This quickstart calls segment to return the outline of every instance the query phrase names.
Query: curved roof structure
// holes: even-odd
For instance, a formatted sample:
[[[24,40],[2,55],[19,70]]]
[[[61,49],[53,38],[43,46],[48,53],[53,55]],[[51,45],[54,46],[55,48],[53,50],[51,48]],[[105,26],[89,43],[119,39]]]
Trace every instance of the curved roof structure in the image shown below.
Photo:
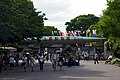
[[[44,36],[40,39],[43,40],[105,40],[106,38],[93,37],[88,37],[76,36]]]
[[[60,44],[58,45],[63,44],[61,45],[70,44],[74,44],[79,43],[77,44],[82,44],[86,42],[103,42],[107,39],[105,38],[93,37],[89,37],[75,36],[44,36],[41,38],[41,42],[42,46],[50,46],[54,44],[54,45],[57,44],[57,45]]]

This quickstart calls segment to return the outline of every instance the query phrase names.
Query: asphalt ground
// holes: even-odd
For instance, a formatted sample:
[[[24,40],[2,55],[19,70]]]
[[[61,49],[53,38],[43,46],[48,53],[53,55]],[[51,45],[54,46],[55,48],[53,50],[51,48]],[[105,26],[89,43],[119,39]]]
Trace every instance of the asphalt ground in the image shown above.
[[[20,68],[18,68],[11,70],[0,73],[0,80],[120,80],[120,67],[114,66],[115,65],[103,64],[105,63],[101,61],[99,64],[93,64],[93,61],[81,61],[79,66],[68,67],[64,66],[62,71],[61,72],[58,67],[58,70],[54,72],[52,69],[51,65],[50,63],[46,63],[44,66],[44,70],[42,71],[39,70],[39,67],[35,67],[34,72],[31,72],[30,69],[27,69],[27,72],[24,72],[24,69]]]

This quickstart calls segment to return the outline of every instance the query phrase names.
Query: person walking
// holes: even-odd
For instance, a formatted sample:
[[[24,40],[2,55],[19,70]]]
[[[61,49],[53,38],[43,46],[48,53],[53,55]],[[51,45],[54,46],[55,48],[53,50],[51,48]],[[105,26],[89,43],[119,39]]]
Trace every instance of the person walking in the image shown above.
[[[14,68],[15,61],[14,56],[10,56],[9,60],[10,68],[10,69]]]
[[[44,59],[45,58],[41,55],[38,55],[38,59],[40,70],[43,71]]]
[[[52,54],[52,58],[51,63],[52,61],[52,67],[55,72],[57,68],[57,64],[58,58],[57,54]]]
[[[72,67],[73,65],[73,57],[71,55],[68,60],[68,67]]]
[[[95,53],[94,58],[94,64],[97,64],[95,63],[99,64],[99,60],[98,62],[99,57],[97,53]]]
[[[62,56],[60,54],[58,62],[58,66],[60,67],[60,72],[62,70],[63,64],[64,61]]]
[[[18,67],[19,65],[19,56],[18,52],[15,56],[15,62],[16,62],[15,66]]]
[[[30,62],[31,72],[35,71],[34,70],[34,67],[36,63],[35,58],[31,55],[28,57],[30,58]]]
[[[25,72],[26,72],[27,66],[27,57],[25,56],[23,56],[22,61],[23,59],[22,66],[23,67]]]
[[[3,60],[3,70],[7,71],[9,66],[9,59],[8,55],[4,54],[6,55],[3,55],[2,62]]]
[[[1,54],[0,57],[0,74],[2,72],[3,62]]]
[[[84,60],[88,60],[89,56],[88,52],[86,52],[88,51],[84,52],[83,56],[84,54]]]

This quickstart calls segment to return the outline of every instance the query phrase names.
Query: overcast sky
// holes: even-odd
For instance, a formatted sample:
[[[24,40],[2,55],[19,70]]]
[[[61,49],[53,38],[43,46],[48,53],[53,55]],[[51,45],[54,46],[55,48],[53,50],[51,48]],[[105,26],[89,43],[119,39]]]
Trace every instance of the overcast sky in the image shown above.
[[[57,27],[59,30],[64,31],[65,31],[65,24],[64,26],[65,22],[66,22],[70,21],[73,17],[74,18],[79,15],[88,14],[96,14],[94,15],[98,16],[102,15],[102,9],[103,11],[106,7],[106,0],[32,0],[36,9],[40,11],[41,11],[47,15],[45,16],[49,19],[46,21],[45,20],[45,25],[48,25]]]

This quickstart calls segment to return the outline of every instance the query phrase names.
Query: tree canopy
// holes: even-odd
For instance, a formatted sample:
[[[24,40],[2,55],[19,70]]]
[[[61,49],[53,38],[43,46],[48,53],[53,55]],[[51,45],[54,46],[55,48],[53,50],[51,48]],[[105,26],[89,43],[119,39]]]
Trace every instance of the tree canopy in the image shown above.
[[[119,55],[119,59],[120,57],[119,51],[117,54],[116,50],[117,52],[119,50],[120,46],[120,13],[119,15],[120,11],[120,0],[107,0],[107,8],[104,10],[103,15],[100,20],[97,24],[97,27],[96,27],[98,35],[101,36],[105,37],[109,39],[109,45],[110,43],[112,47],[111,50],[113,50],[113,51],[117,58]]]
[[[108,9],[104,10],[103,15],[98,23],[97,27],[98,33],[99,34],[104,36],[105,37],[109,37],[107,38],[112,37],[120,37],[119,33],[120,35],[120,17],[119,19],[120,15],[119,12],[120,14],[120,1],[118,0],[107,0],[107,8]]]
[[[43,34],[45,36],[53,36],[53,31],[55,31],[59,32],[59,30],[53,26],[44,26],[43,31],[44,31]]]
[[[9,42],[13,41],[17,42],[22,40],[26,37],[39,37],[41,36],[43,31],[42,31],[44,27],[44,21],[46,18],[45,19],[45,14],[40,11],[41,12],[37,12],[33,5],[33,3],[29,0],[0,0],[0,41],[2,42],[4,41]]]
[[[90,26],[95,24],[99,21],[99,17],[96,17],[96,16],[92,14],[87,14],[89,15],[81,15],[76,17],[69,22],[66,22],[65,25],[67,26],[66,30],[69,31],[71,31],[78,30],[82,32],[87,30]]]

